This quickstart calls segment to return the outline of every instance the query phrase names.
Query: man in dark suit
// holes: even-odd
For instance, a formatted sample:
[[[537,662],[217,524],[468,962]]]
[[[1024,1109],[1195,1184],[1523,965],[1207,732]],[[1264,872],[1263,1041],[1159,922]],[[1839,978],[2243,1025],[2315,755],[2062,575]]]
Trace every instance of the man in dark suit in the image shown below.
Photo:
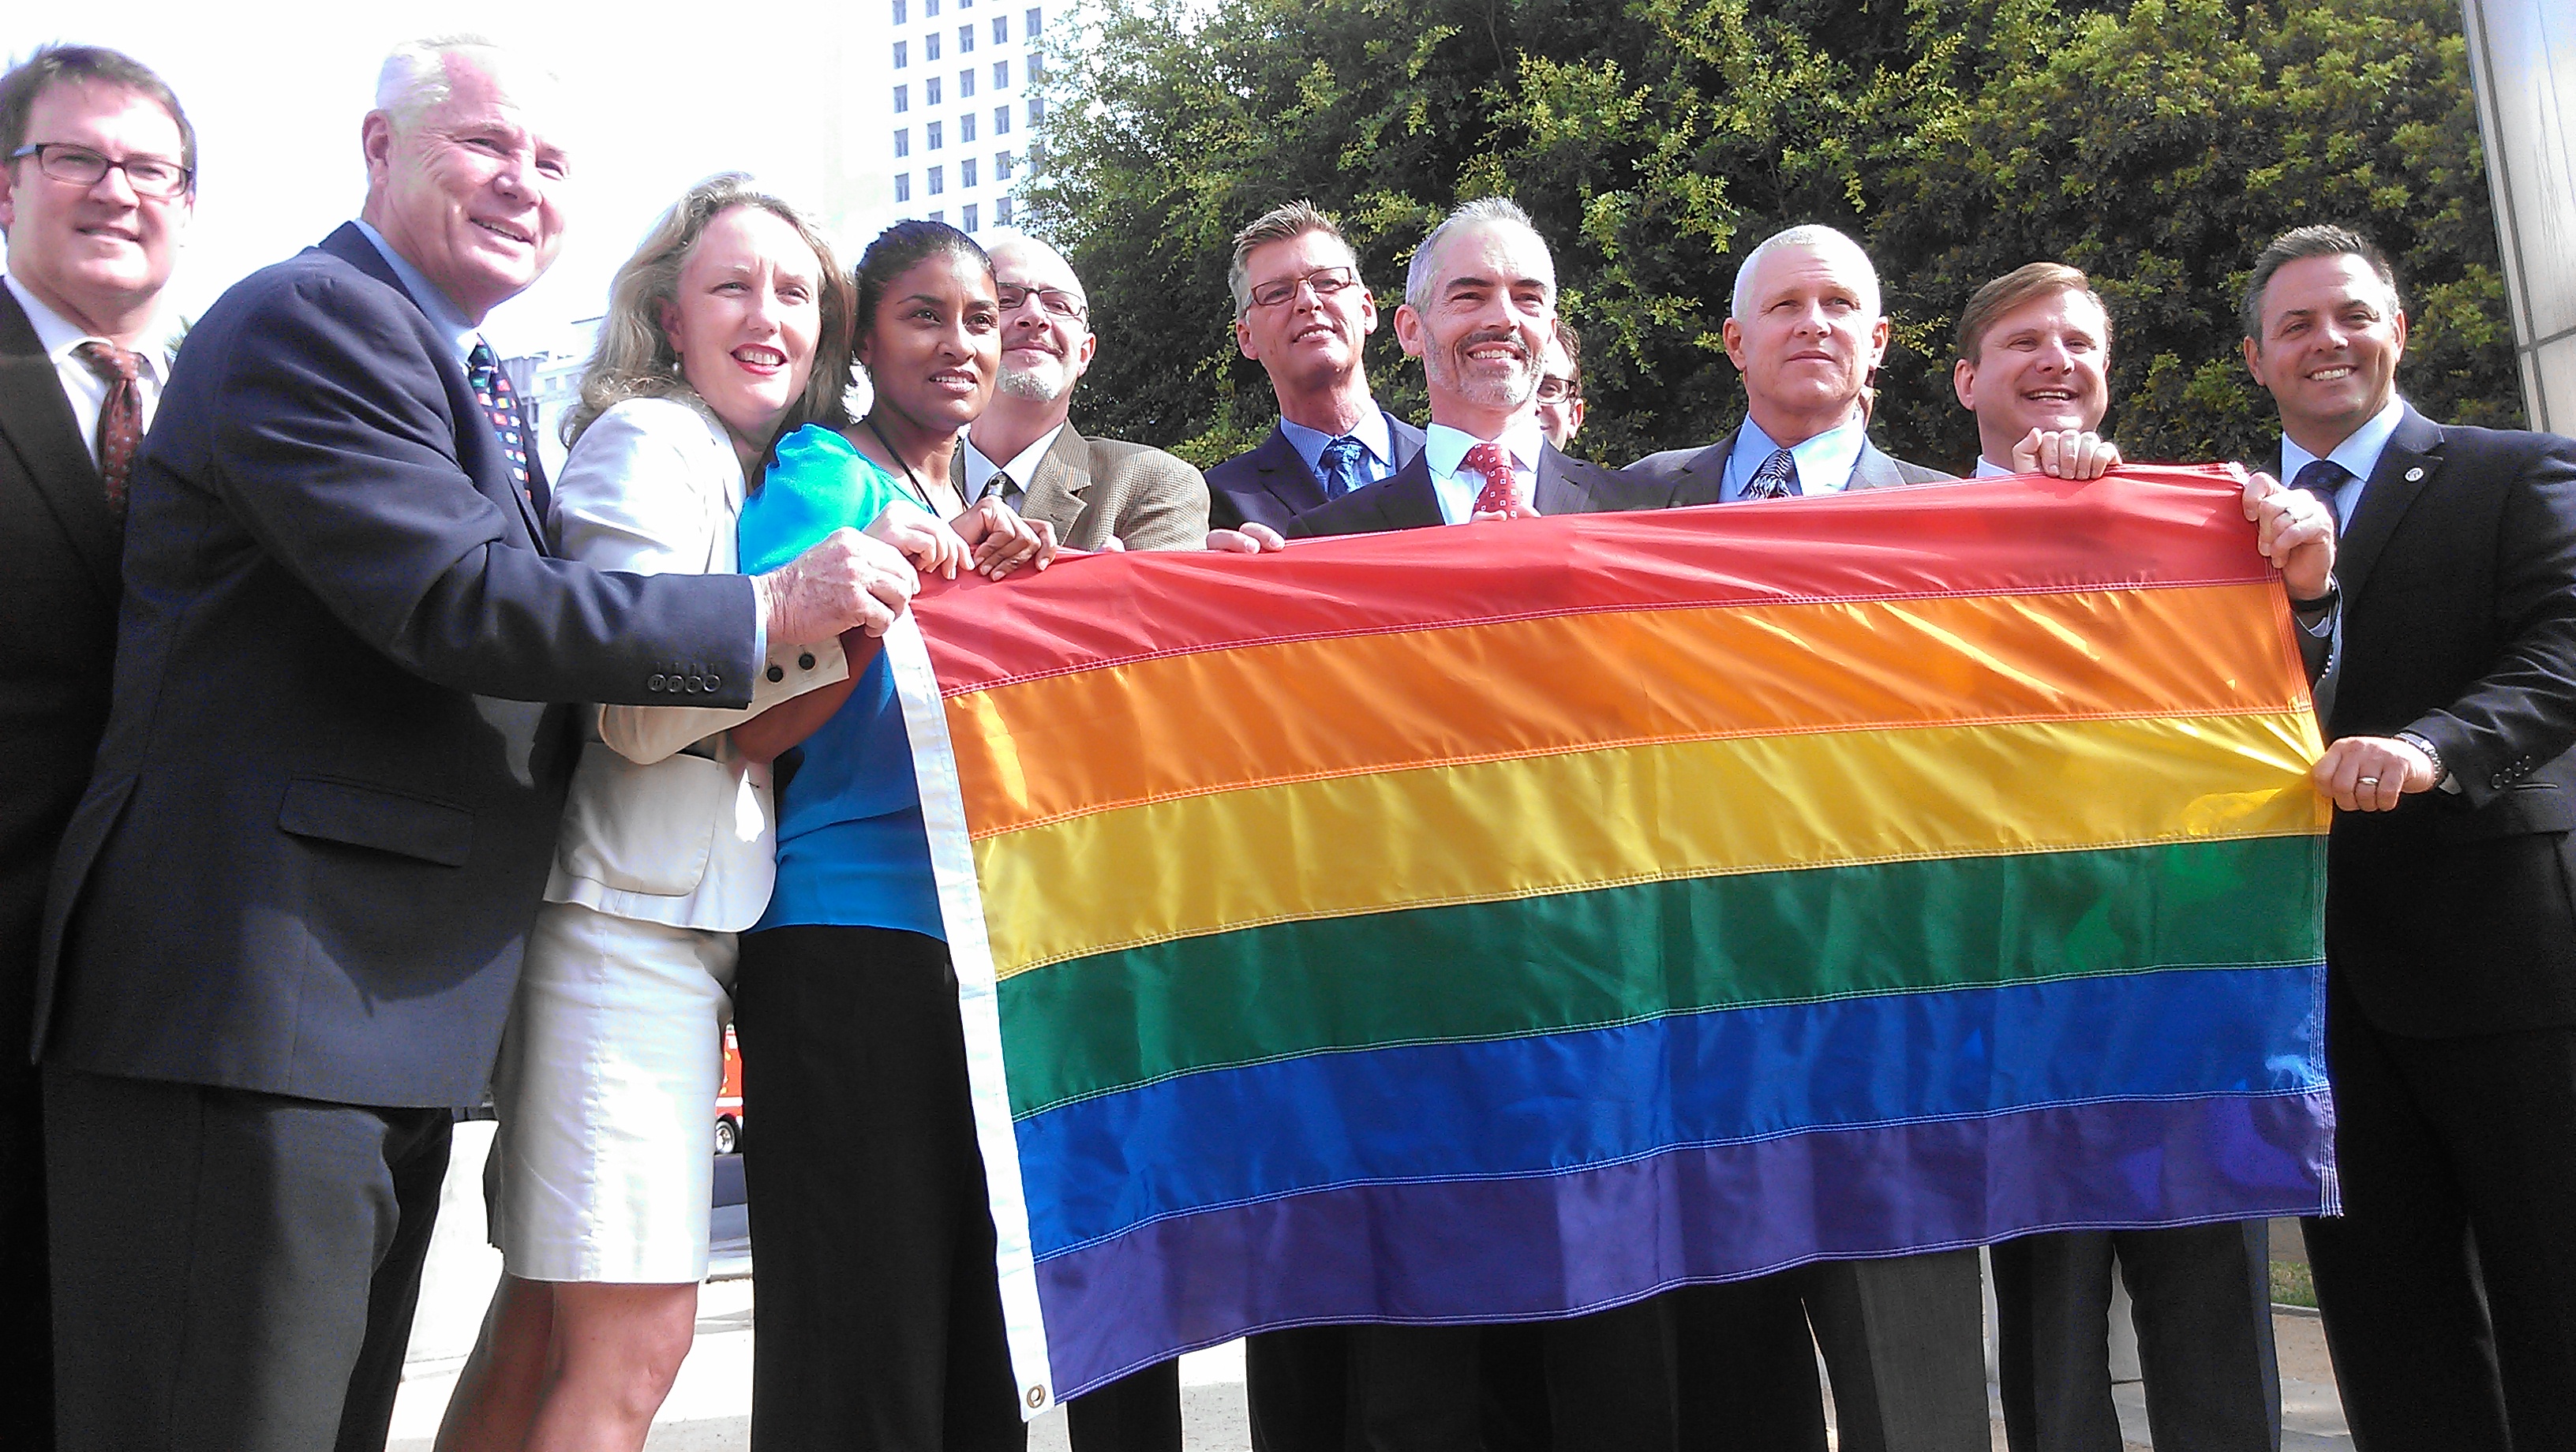
[[[1675,1296],[1691,1426],[1753,1446],[1822,1450],[1826,1443],[1813,1347],[1821,1346],[1832,1382],[1840,1447],[1955,1452],[1988,1445],[1980,1273],[1976,1251],[1958,1250],[1889,1259],[1827,1263],[1732,1285],[1688,1288]],[[1709,446],[1658,453],[1628,467],[1627,476],[1667,487],[1676,505],[1757,500],[1929,483],[1952,476],[1886,455],[1867,438],[1863,391],[1885,352],[1889,332],[1875,269],[1859,244],[1828,226],[1797,226],[1775,234],[1753,249],[1738,271],[1723,336],[1729,357],[1744,377],[1748,410],[1737,430]]]
[[[2576,1446],[2576,1138],[2576,846],[2576,492],[2576,440],[2437,424],[2412,410],[2392,387],[2408,330],[2389,263],[2362,237],[2339,227],[2307,227],[2280,236],[2258,257],[2242,310],[2245,364],[2276,401],[2283,428],[2282,477],[2329,500],[2342,524],[2335,659],[2318,691],[2328,746],[2315,775],[2338,809],[2328,845],[2328,1042],[2343,1215],[2306,1222],[2320,1305],[2355,1446],[2364,1450]]]
[[[546,555],[528,501],[475,328],[489,309],[532,283],[556,251],[566,156],[548,132],[546,79],[487,45],[459,41],[398,47],[361,131],[369,188],[360,221],[234,287],[194,326],[131,482],[113,702],[93,778],[66,831],[47,902],[35,997],[53,1250],[60,1446],[79,1449],[381,1447],[448,1150],[451,1109],[482,1097],[551,855],[574,752],[564,701],[752,705],[763,654],[887,624],[911,590],[910,570],[846,533],[769,577],[602,574]]]
[[[2159,1446],[2261,1451],[2278,1445],[2280,1403],[2271,1324],[2268,1223],[2260,1219],[2207,1225],[2033,1234],[1992,1246],[1999,1380],[2008,1437],[2014,1452],[2115,1452],[2123,1440],[2112,1393],[2108,1340],[2114,1266],[2130,1292],[2149,1419]],[[1981,286],[1960,311],[1953,379],[1956,396],[1975,415],[1981,446],[1977,477],[2035,473],[2090,480],[2121,463],[2117,447],[2097,434],[2108,408],[2109,314],[2083,272],[2057,262],[2034,262]],[[2323,591],[2323,576],[2291,581],[2292,593]]]
[[[125,495],[137,436],[157,404],[164,364],[160,301],[193,208],[194,135],[174,94],[154,72],[120,53],[95,47],[47,46],[0,80],[0,228],[7,236],[7,277],[0,289],[0,559],[0,696],[9,702],[0,724],[0,1044],[23,1045],[29,1033],[40,910],[57,842],[85,783],[107,717]],[[40,1450],[53,1445],[49,1303],[37,1073],[15,1053],[0,1059],[0,1329],[19,1350],[0,1369],[0,1445]]]
[[[1087,298],[1076,274],[1056,250],[1032,238],[1012,237],[989,249],[1002,308],[1003,354],[994,397],[952,456],[952,481],[966,502],[994,496],[1025,518],[1046,523],[1060,543],[1072,549],[1200,549],[1208,532],[1208,490],[1198,470],[1167,451],[1119,440],[1086,438],[1068,423],[1073,394],[1098,346],[1087,324]]]
[[[1670,492],[1567,457],[1544,440],[1536,416],[1536,388],[1554,321],[1556,293],[1551,255],[1518,206],[1490,197],[1460,206],[1417,249],[1395,326],[1404,351],[1423,360],[1433,420],[1421,453],[1393,475],[1294,517],[1286,532],[1293,537],[1366,533],[1546,515],[1660,507]],[[1669,1323],[1660,1299],[1529,1328],[1364,1326],[1350,1332],[1350,1444],[1375,1449],[1482,1449],[1489,1441],[1485,1354],[1497,1339],[1536,1369],[1542,1395],[1515,1399],[1489,1435],[1556,1445],[1650,1450],[1678,1445]],[[1474,548],[1474,529],[1459,537],[1460,548]]]
[[[1236,234],[1230,273],[1239,349],[1268,372],[1281,414],[1269,435],[1255,448],[1207,471],[1213,525],[1240,531],[1248,522],[1281,531],[1295,515],[1390,475],[1413,460],[1423,446],[1422,432],[1377,408],[1365,374],[1363,344],[1379,323],[1374,300],[1360,277],[1356,258],[1333,219],[1302,200],[1276,208]]]

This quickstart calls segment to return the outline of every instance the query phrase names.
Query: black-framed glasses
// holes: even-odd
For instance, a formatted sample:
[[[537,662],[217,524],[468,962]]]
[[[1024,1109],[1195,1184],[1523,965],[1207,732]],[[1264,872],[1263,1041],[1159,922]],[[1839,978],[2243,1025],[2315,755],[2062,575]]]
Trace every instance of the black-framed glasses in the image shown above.
[[[1320,301],[1359,285],[1355,269],[1337,266],[1320,269],[1301,276],[1264,282],[1252,288],[1249,293],[1254,306],[1275,307],[1288,303],[1302,286],[1311,289]]]
[[[132,191],[139,197],[170,199],[185,194],[193,175],[192,169],[166,159],[144,156],[111,159],[87,147],[65,143],[35,143],[23,146],[9,156],[12,162],[34,156],[44,176],[83,188],[94,187],[111,170],[122,170]]]
[[[1031,298],[1037,299],[1043,311],[1049,315],[1061,319],[1080,322],[1087,318],[1087,308],[1081,299],[1063,290],[1047,288],[1023,288],[1004,286],[997,289],[997,299],[1001,310],[1005,315],[1017,312]]]
[[[1544,403],[1561,403],[1581,398],[1580,382],[1571,378],[1543,374],[1536,388],[1537,401]]]

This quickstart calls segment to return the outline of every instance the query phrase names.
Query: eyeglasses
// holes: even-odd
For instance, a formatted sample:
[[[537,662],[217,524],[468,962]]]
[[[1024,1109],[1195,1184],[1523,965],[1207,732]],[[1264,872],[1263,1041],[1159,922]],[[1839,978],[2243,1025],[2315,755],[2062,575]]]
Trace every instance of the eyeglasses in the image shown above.
[[[1554,376],[1542,376],[1536,388],[1537,401],[1545,403],[1560,403],[1581,398],[1581,387],[1579,381],[1570,378]]]
[[[1254,307],[1276,307],[1288,303],[1302,286],[1311,289],[1319,302],[1359,284],[1355,269],[1337,266],[1317,270],[1297,277],[1266,282],[1251,289],[1250,296]]]
[[[1044,312],[1056,318],[1079,322],[1086,320],[1087,310],[1083,302],[1072,294],[1058,289],[1005,287],[998,288],[997,297],[1000,309],[1005,315],[1017,312],[1032,298],[1036,299]]]
[[[188,190],[193,170],[162,158],[132,157],[112,160],[88,148],[64,143],[38,143],[24,146],[9,156],[12,162],[34,156],[44,176],[84,188],[96,186],[111,170],[122,170],[132,191],[139,197],[166,199],[179,197]]]

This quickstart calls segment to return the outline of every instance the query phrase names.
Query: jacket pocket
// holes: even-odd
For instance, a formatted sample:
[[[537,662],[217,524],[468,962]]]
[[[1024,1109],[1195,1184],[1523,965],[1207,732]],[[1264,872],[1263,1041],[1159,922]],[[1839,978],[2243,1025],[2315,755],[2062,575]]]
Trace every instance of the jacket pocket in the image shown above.
[[[463,807],[346,782],[320,779],[298,779],[288,782],[279,810],[278,827],[292,835],[385,851],[449,867],[465,866],[471,855],[474,813]]]
[[[718,823],[725,818],[738,788],[735,769],[723,763],[686,753],[641,766],[600,743],[587,743],[576,769],[558,845],[557,863],[567,874],[620,891],[674,897],[693,893],[705,876]]]

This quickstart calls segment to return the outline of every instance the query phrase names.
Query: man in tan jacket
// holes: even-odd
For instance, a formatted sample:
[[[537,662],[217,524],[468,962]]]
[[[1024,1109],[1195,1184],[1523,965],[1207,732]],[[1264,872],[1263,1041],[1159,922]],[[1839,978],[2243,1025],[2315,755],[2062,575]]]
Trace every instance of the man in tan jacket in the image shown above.
[[[961,497],[970,502],[994,494],[1027,519],[1047,521],[1064,547],[1081,549],[1200,549],[1207,534],[1209,496],[1200,472],[1174,455],[1146,445],[1084,437],[1067,422],[1071,395],[1098,347],[1087,323],[1087,299],[1070,265],[1047,244],[1016,236],[990,248],[1002,310],[1004,356],[993,401],[971,427],[953,466]]]

